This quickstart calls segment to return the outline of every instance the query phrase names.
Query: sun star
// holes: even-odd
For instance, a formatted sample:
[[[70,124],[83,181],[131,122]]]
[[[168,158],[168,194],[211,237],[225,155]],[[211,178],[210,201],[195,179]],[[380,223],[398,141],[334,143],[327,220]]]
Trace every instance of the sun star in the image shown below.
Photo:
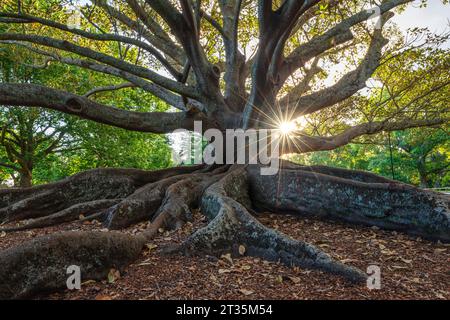
[[[281,134],[286,136],[293,132],[296,128],[296,126],[295,122],[291,121],[289,122],[281,122],[279,125],[279,129]]]

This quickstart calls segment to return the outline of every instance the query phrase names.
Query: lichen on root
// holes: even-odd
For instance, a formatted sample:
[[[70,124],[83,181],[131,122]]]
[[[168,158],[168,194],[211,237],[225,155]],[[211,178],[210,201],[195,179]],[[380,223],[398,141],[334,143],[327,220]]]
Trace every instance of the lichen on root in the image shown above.
[[[40,237],[0,252],[1,269],[0,276],[0,299],[10,299],[27,298],[39,292],[64,288],[68,277],[67,270],[69,266],[74,265],[80,267],[82,280],[97,279],[105,279],[111,267],[120,270],[138,258],[144,243],[144,238],[137,236],[133,236],[118,232],[64,232]]]
[[[322,167],[306,167],[293,165],[285,162],[284,167],[277,175],[265,176],[259,174],[260,167],[256,165],[248,167],[252,199],[252,203],[258,208],[276,212],[287,212],[298,215],[313,216],[344,221],[348,223],[376,226],[383,229],[402,231],[412,235],[445,242],[450,242],[450,196],[423,189],[360,171]]]

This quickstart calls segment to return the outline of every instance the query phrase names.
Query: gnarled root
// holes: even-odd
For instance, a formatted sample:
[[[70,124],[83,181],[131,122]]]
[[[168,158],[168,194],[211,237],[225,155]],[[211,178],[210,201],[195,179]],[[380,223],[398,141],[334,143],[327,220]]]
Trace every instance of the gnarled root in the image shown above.
[[[206,188],[221,178],[222,174],[210,175],[200,175],[200,174],[182,180],[172,185],[167,189],[164,201],[163,202],[156,213],[155,216],[147,230],[145,230],[144,235],[148,241],[152,239],[157,233],[160,228],[171,230],[179,228],[192,218],[191,209],[197,207],[203,193]]]
[[[318,269],[340,275],[354,282],[363,282],[367,277],[362,271],[334,260],[314,246],[288,237],[259,223],[250,213],[254,207],[267,209],[278,213],[315,214],[341,220],[399,230],[446,241],[450,240],[448,197],[389,180],[369,173],[322,167],[304,167],[283,161],[279,174],[272,176],[260,175],[260,165],[211,167],[201,166],[173,168],[153,172],[128,169],[101,169],[82,173],[53,184],[33,188],[0,190],[0,221],[12,221],[35,218],[22,226],[6,230],[36,228],[71,221],[83,214],[85,219],[107,217],[106,222],[110,228],[123,228],[142,221],[151,221],[148,229],[135,236],[114,232],[69,232],[42,237],[0,252],[0,298],[17,298],[29,296],[40,291],[64,287],[68,276],[66,272],[68,265],[80,265],[83,280],[104,278],[110,268],[122,268],[137,258],[144,243],[153,237],[159,228],[176,229],[189,220],[192,209],[200,206],[201,212],[209,218],[209,224],[191,235],[176,251],[191,254],[219,255],[225,253],[242,254],[242,245],[246,254],[301,267]]]
[[[102,200],[96,200],[78,204],[72,206],[50,215],[28,220],[25,224],[16,227],[6,228],[1,228],[0,231],[9,232],[26,230],[51,226],[67,222],[73,221],[79,219],[80,214],[88,217],[93,214],[110,207],[118,203],[123,199],[104,199]]]
[[[122,269],[137,258],[145,242],[142,237],[132,236],[117,232],[66,232],[37,238],[18,246],[0,252],[1,269],[0,276],[0,299],[9,299],[24,298],[45,290],[52,290],[65,287],[68,277],[67,268],[72,265],[79,266],[82,280],[93,279],[101,279],[106,277],[110,268]]]
[[[371,173],[358,172],[354,174],[351,170],[321,168],[316,172],[317,167],[306,167],[285,164],[277,175],[265,176],[260,174],[260,166],[249,166],[247,170],[249,174],[250,192],[253,204],[257,207],[275,212],[287,212],[304,215],[318,215],[323,217],[399,231],[442,241],[450,242],[450,223],[449,196],[417,188],[412,186],[382,178],[376,180]]]
[[[121,229],[140,222],[152,219],[156,216],[161,216],[155,224],[161,224],[163,220],[168,223],[169,215],[171,215],[179,220],[183,212],[187,213],[190,207],[195,205],[204,188],[212,182],[213,177],[222,172],[226,166],[208,172],[204,172],[178,175],[153,183],[148,184],[139,189],[117,205],[107,210],[105,223],[108,228],[113,229]],[[160,211],[175,210],[171,213],[166,213],[156,212],[161,207]],[[176,207],[181,205],[181,209]]]
[[[0,275],[0,298],[23,298],[45,290],[51,290],[64,287],[68,276],[66,272],[68,266],[73,265],[79,266],[81,270],[81,275],[84,280],[105,278],[110,268],[121,269],[137,258],[147,238],[151,235],[151,228],[145,232],[134,236],[116,232],[67,232],[38,238],[7,250],[0,252],[0,258],[2,269]],[[191,207],[198,206],[198,202],[204,189],[212,183],[218,180],[227,167],[225,166],[212,171],[189,174],[181,174],[166,178],[158,182],[148,184],[136,192],[131,199],[137,195],[150,196],[137,198],[140,205],[132,208],[129,218],[124,220],[123,226],[152,216],[149,212],[158,210],[156,222],[150,225],[175,228],[181,225],[187,219],[186,214]],[[20,227],[12,229],[23,229],[39,227],[70,221],[81,213],[87,214],[96,212],[117,203],[120,199],[104,199],[77,204],[56,213],[35,219]],[[111,207],[110,211],[124,203],[125,200]]]
[[[210,223],[190,236],[177,250],[187,254],[193,254],[204,253],[212,255],[219,255],[230,251],[235,256],[239,256],[239,246],[244,246],[246,254],[259,257],[272,261],[280,261],[286,265],[317,269],[340,275],[353,282],[364,282],[367,277],[362,271],[333,260],[330,256],[311,245],[304,242],[292,239],[281,233],[266,227],[249,214],[245,207],[235,200],[239,199],[244,203],[248,203],[246,184],[246,171],[241,168],[233,171],[217,183],[208,188],[202,200],[202,212],[212,219]]]
[[[187,177],[183,175],[171,177],[157,182],[148,184],[142,187],[115,206],[111,207],[106,213],[105,225],[110,229],[121,229],[146,220],[150,220],[160,205],[164,196],[166,190],[169,186]]]
[[[45,185],[28,188],[22,188],[0,189],[0,222],[16,221],[44,216],[52,214],[77,204],[102,199],[112,199],[125,198],[131,194],[137,189],[147,184],[177,175],[193,172],[205,166],[191,166],[189,167],[181,167],[152,171],[132,169],[96,169],[83,172],[57,182]]]

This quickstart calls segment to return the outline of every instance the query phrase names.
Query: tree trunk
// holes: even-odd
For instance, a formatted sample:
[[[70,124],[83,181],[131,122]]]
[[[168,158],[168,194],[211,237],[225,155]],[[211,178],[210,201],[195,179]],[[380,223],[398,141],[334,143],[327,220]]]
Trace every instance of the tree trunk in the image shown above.
[[[418,173],[419,173],[420,185],[421,188],[429,188],[430,186],[430,181],[429,181],[427,173],[423,170],[420,170],[419,168]]]
[[[420,183],[420,187],[423,188],[428,188],[431,186],[429,181],[425,163],[425,159],[422,157],[420,157],[417,163],[417,170],[419,174]]]
[[[19,171],[19,179],[18,183],[19,183],[18,187],[24,188],[31,187],[32,185],[32,173],[30,170],[26,169]]]

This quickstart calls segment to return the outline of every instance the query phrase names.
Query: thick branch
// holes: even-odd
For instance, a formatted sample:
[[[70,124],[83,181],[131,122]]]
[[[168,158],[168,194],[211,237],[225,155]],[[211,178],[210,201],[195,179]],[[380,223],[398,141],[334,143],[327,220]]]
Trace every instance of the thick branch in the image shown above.
[[[260,24],[259,47],[253,67],[252,78],[252,91],[249,99],[245,107],[242,120],[244,129],[252,125],[259,126],[262,116],[275,102],[276,96],[280,87],[279,70],[283,61],[283,53],[286,42],[296,22],[301,15],[303,13],[318,2],[318,0],[308,1],[301,1],[285,0],[278,10],[272,11],[272,1],[267,1],[261,0],[259,3],[259,16]],[[254,117],[255,109],[259,112]]]
[[[19,106],[42,107],[76,115],[83,118],[110,125],[130,130],[157,133],[168,133],[180,128],[184,128],[189,130],[193,130],[193,123],[195,119],[201,120],[201,114],[192,115],[182,112],[171,113],[159,112],[134,112],[107,106],[100,104],[81,96],[70,93],[33,84],[16,84],[2,83],[0,86],[0,104],[15,106]]]
[[[282,67],[280,69],[280,82],[284,83],[288,76],[304,65],[307,61],[316,56],[335,46],[350,40],[353,38],[350,29],[354,26],[373,17],[374,11],[372,10],[364,10],[344,20],[323,34],[313,38],[307,43],[300,46],[291,53],[285,60]],[[386,0],[380,7],[379,5],[380,14],[383,14],[398,6],[413,1],[411,0]]]
[[[38,54],[50,57],[57,61],[65,64],[72,65],[98,72],[118,77],[128,81],[139,87],[145,91],[149,92],[174,107],[181,110],[186,110],[183,100],[181,97],[158,85],[139,77],[108,65],[100,64],[87,60],[71,58],[72,57],[63,57],[55,53],[39,49],[25,43],[15,42],[12,43],[26,48],[29,50]],[[188,100],[191,104],[196,106],[198,110],[203,110],[201,104],[193,100]]]
[[[245,98],[246,94],[245,89],[245,78],[246,78],[244,70],[245,64],[245,57],[238,49],[238,41],[237,36],[239,19],[239,15],[241,10],[242,0],[235,0],[231,1],[221,0],[219,2],[222,14],[223,23],[223,27],[222,31],[223,35],[226,58],[226,66],[224,78],[226,84],[225,93],[225,98],[227,103],[233,110],[240,111],[245,103]]]
[[[139,14],[136,13],[140,20],[142,20],[146,26],[150,29],[151,33],[140,23],[132,19],[123,13],[117,10],[108,4],[106,0],[94,0],[93,2],[104,10],[109,15],[140,35],[155,47],[157,48],[176,61],[179,65],[183,65],[183,61],[185,60],[185,55],[182,49],[172,41],[169,35],[160,27],[158,23],[154,22],[148,14],[144,13],[143,17]],[[128,4],[132,7],[133,11],[135,9],[130,0]],[[149,21],[153,22],[150,26]]]
[[[282,154],[294,153],[301,153],[317,151],[332,150],[345,145],[357,138],[364,135],[370,135],[385,131],[391,131],[402,130],[411,128],[435,126],[447,123],[450,119],[448,118],[441,118],[443,119],[419,120],[408,120],[396,122],[369,122],[352,127],[337,135],[329,137],[310,136],[302,134],[299,134],[291,137],[292,141],[288,145],[283,147]]]
[[[293,111],[293,117],[297,117],[303,115],[312,113],[333,105],[350,97],[365,86],[367,81],[372,75],[378,67],[380,63],[382,55],[382,48],[389,42],[382,36],[382,28],[375,30],[367,53],[358,67],[354,70],[346,74],[334,85],[328,88],[323,89],[308,95],[300,97],[292,100],[290,95],[278,103],[283,107],[287,107]],[[382,25],[394,14],[388,12],[383,18]]]
[[[145,50],[154,56],[175,78],[179,77],[179,74],[163,56],[160,52],[153,47],[142,41],[128,37],[116,34],[100,33],[98,34],[89,32],[79,29],[70,27],[64,24],[34,16],[23,14],[1,13],[0,12],[0,16],[8,17],[12,17],[26,19],[27,21],[34,22],[64,31],[84,37],[89,39],[103,41],[116,41],[129,44],[136,46]]]
[[[132,83],[122,83],[122,84],[106,86],[98,87],[91,90],[87,92],[87,93],[83,96],[88,98],[90,96],[101,92],[114,91],[126,88],[134,87],[136,86]]]
[[[169,2],[161,0],[146,1],[154,11],[155,11],[161,16],[171,29],[173,34],[177,37],[178,41],[182,44],[196,77],[198,87],[207,98],[216,101],[221,99],[221,95],[219,87],[219,80],[220,72],[217,68],[210,64],[200,43],[191,8],[188,1],[181,0],[182,14]]]
[[[170,90],[194,98],[196,98],[195,90],[159,74],[144,67],[138,66],[102,53],[93,50],[89,48],[83,47],[64,40],[60,40],[42,36],[35,35],[15,34],[4,33],[0,35],[0,40],[8,40],[29,42],[70,52],[98,61],[143,78],[149,79],[157,84]]]

